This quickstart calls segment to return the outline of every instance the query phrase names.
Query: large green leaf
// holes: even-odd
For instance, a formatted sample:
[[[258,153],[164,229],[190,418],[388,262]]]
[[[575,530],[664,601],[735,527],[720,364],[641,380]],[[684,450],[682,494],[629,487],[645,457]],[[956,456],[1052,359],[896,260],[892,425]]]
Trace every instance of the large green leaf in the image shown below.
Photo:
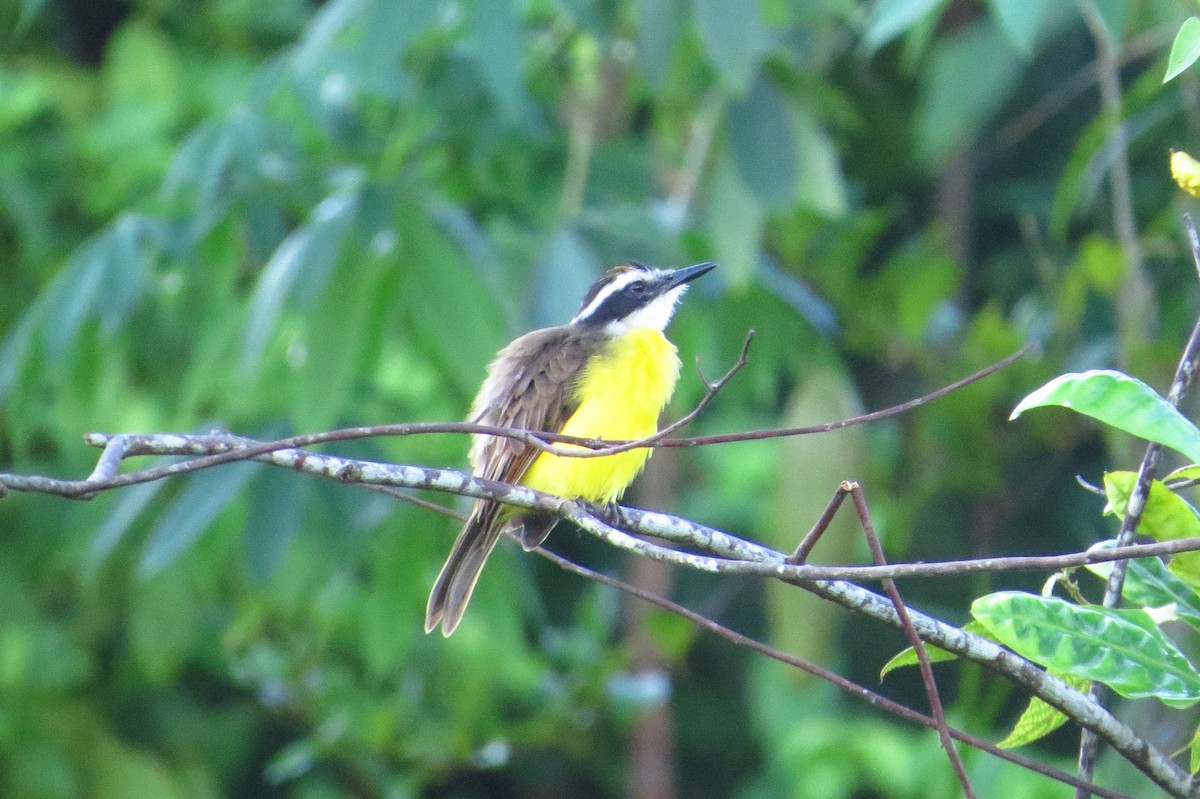
[[[985,625],[1000,642],[1027,658],[1050,669],[1104,683],[1123,696],[1130,698],[1156,697],[1162,701],[1191,703],[1200,699],[1200,674],[1145,612],[1140,610],[1117,610],[1094,606],[1078,606],[1057,598],[1012,591],[989,594],[972,603],[972,615]]]
[[[265,584],[282,561],[288,547],[303,525],[309,499],[313,493],[312,481],[297,480],[295,474],[283,469],[265,469],[252,483],[244,537],[245,560],[247,575],[258,584]]]
[[[41,320],[41,305],[34,305],[25,312],[6,334],[0,344],[0,410],[4,407],[5,401],[16,382],[21,369],[32,349],[34,333]]]
[[[838,151],[830,135],[822,126],[818,115],[809,108],[799,108],[791,115],[799,156],[798,204],[830,218],[843,217],[849,208],[848,194]]]
[[[687,10],[683,0],[637,0],[639,55],[647,81],[656,89],[662,89],[666,81],[671,59],[677,45]]]
[[[1177,616],[1200,631],[1200,597],[1194,587],[1168,569],[1161,559],[1155,558],[1139,558],[1128,561],[1122,595],[1127,602],[1146,608],[1157,608],[1173,605]],[[1113,562],[1088,564],[1088,569],[1106,580],[1113,567]],[[1115,546],[1115,541],[1110,540],[1094,546],[1090,549],[1110,549]]]
[[[473,19],[474,45],[479,59],[481,74],[485,85],[506,118],[514,121],[524,117],[523,111],[526,104],[522,59],[523,47],[521,22],[515,0],[495,0],[490,2],[474,2],[473,7]]]
[[[151,533],[138,566],[138,575],[143,578],[149,578],[158,574],[189,548],[239,493],[260,466],[246,463],[235,463],[198,472],[192,475],[184,488],[166,509]]]
[[[881,680],[891,671],[900,667],[917,665],[919,661],[915,649],[910,646],[900,652],[888,661],[881,670],[880,675]],[[926,650],[931,663],[942,662],[957,659],[957,655],[932,645],[926,645]],[[962,630],[985,638],[989,640],[995,640],[988,629],[977,620],[972,620],[963,625]]]
[[[799,173],[797,140],[785,99],[772,80],[761,73],[747,95],[729,106],[728,120],[732,158],[743,181],[765,208],[780,208],[792,202],[796,195]]]
[[[872,52],[910,29],[926,16],[945,5],[947,0],[879,0],[872,10],[863,38],[863,45]]]
[[[303,283],[304,293],[311,298],[319,295],[324,285],[324,279],[331,273],[346,234],[357,211],[359,199],[358,186],[352,185],[327,197],[318,204],[307,223],[290,234],[277,249],[263,269],[252,295],[242,351],[242,368],[249,372],[255,370],[268,340],[288,299]]]
[[[1200,462],[1200,430],[1149,386],[1139,380],[1113,370],[1092,370],[1088,372],[1063,374],[1028,395],[1013,410],[1010,419],[1014,419],[1031,408],[1054,406],[1065,407],[1147,440],[1154,441],[1183,453],[1195,462]]]
[[[1161,481],[1152,480],[1137,532],[1162,541],[1200,536],[1200,520],[1194,508],[1181,497],[1168,489]],[[1122,518],[1127,514],[1129,498],[1136,484],[1137,475],[1133,472],[1108,472],[1104,476],[1104,484],[1108,502],[1103,512]]]
[[[996,744],[1001,748],[1015,748],[1035,741],[1054,731],[1068,720],[1068,716],[1036,696],[1031,698],[1026,708],[1008,735]],[[1079,691],[1085,691],[1089,683],[1087,679],[1066,674],[1056,673],[1055,675]]]
[[[955,154],[962,151],[1003,105],[1021,73],[1020,64],[1013,50],[994,27],[977,22],[952,36],[942,37],[935,41],[925,62],[920,82],[920,95],[916,109],[914,142],[918,159],[927,169],[936,170]]]
[[[724,83],[737,93],[748,90],[757,71],[760,60],[767,47],[767,32],[763,25],[758,0],[734,3],[726,0],[692,0],[696,25],[705,48],[719,71]]]
[[[1200,18],[1190,16],[1181,26],[1176,35],[1169,54],[1166,72],[1163,79],[1164,84],[1180,74],[1194,63],[1200,56]]]
[[[95,574],[149,504],[168,483],[164,479],[132,486],[121,491],[116,502],[108,513],[104,522],[91,540],[84,561],[85,572]],[[163,461],[159,459],[154,465],[160,465]]]
[[[1043,14],[1048,4],[1048,0],[989,0],[989,7],[1001,30],[1021,56],[1027,59],[1032,55],[1034,43]]]
[[[1137,532],[1162,541],[1200,536],[1200,517],[1194,507],[1180,496],[1171,491],[1160,481],[1152,480]],[[1126,516],[1129,497],[1136,483],[1136,474],[1132,472],[1114,472],[1105,474],[1104,481],[1108,502],[1104,511],[1121,518]],[[1200,586],[1200,553],[1188,552],[1175,555],[1171,560],[1171,569],[1193,586]]]
[[[79,329],[90,317],[104,281],[107,265],[102,234],[79,248],[48,290],[47,318],[54,322],[46,327],[44,343],[46,354],[51,360],[61,358],[73,342]]]
[[[712,250],[721,264],[724,278],[734,285],[744,285],[749,281],[755,270],[762,234],[766,220],[766,213],[753,193],[748,190],[730,159],[726,159],[718,168],[708,211],[708,226]]]

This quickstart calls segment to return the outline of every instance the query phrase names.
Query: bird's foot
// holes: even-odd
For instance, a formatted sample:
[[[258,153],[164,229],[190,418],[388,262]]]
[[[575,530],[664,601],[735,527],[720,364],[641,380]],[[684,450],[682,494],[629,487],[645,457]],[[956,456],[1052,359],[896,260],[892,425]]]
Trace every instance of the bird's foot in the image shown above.
[[[610,526],[619,528],[623,527],[626,521],[624,510],[620,504],[615,501],[601,502],[586,501],[580,501],[590,514],[600,519]]]

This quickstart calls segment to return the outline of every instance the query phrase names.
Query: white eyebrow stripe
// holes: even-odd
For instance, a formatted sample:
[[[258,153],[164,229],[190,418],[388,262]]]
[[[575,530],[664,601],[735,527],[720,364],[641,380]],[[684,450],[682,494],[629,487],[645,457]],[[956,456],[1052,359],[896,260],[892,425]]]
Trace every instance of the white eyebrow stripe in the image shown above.
[[[613,281],[598,292],[596,297],[584,308],[579,311],[572,319],[570,323],[577,323],[591,316],[605,300],[617,292],[636,281],[644,279],[648,276],[639,270],[624,273],[616,277]]]

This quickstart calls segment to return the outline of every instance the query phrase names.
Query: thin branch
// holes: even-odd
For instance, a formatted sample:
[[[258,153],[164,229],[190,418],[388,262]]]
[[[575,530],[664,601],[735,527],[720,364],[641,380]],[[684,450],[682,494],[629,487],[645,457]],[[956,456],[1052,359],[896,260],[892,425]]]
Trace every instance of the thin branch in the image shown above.
[[[346,483],[423,489],[478,497],[526,508],[537,508],[567,519],[595,537],[631,552],[707,572],[755,574],[794,584],[828,600],[892,626],[901,626],[895,609],[886,598],[841,580],[814,580],[795,571],[812,567],[788,565],[785,554],[684,519],[642,511],[625,512],[625,521],[639,534],[664,539],[680,546],[721,553],[721,557],[707,557],[652,544],[610,527],[582,504],[516,486],[478,478],[453,470],[351,460],[299,450],[274,450],[275,442],[268,445],[246,446],[189,461],[237,460],[249,458]],[[914,611],[910,613],[912,624],[922,640],[993,669],[1097,733],[1117,751],[1171,795],[1184,799],[1196,789],[1189,775],[1123,723],[1060,680],[1026,660],[992,642]],[[2,475],[0,481],[9,487],[78,497],[96,493],[101,487],[95,483]],[[111,477],[106,488],[161,478],[187,463]],[[201,443],[178,436],[170,437],[184,452],[204,451]],[[139,442],[148,443],[151,437],[131,436],[130,451]]]
[[[386,488],[388,493],[406,501],[418,500],[394,488],[428,488],[475,498],[481,497],[557,513],[563,500],[514,485],[481,480],[459,471],[398,464],[378,464],[292,449],[272,449],[277,442],[262,443],[225,434],[188,436],[164,435],[95,436],[97,443],[125,438],[126,455],[157,455],[161,456],[204,455],[191,461],[125,473],[101,480],[62,480],[0,473],[0,491],[34,492],[78,499],[104,491],[151,481],[227,462],[251,460],[371,488]],[[780,574],[790,579],[870,581],[1020,571],[1056,571],[1101,563],[1200,551],[1200,537],[1048,556],[1014,556],[868,566],[809,565],[791,555]],[[701,549],[741,559],[744,555],[731,554],[730,545],[700,539],[712,532],[678,518],[625,506],[619,509],[622,525],[637,532],[684,523],[696,538],[687,542]],[[488,487],[500,487],[516,491],[513,497],[505,497]],[[428,507],[422,499],[414,504]]]
[[[940,698],[928,652],[912,624],[910,616],[894,581],[888,578],[882,582],[885,590],[892,602],[906,637],[916,653],[919,669],[942,746],[946,753],[967,799],[975,799],[975,794],[960,756],[953,743]],[[862,488],[857,482],[843,482],[841,490],[850,494],[856,511],[876,565],[886,565],[886,559],[872,521]]]
[[[733,630],[708,617],[687,608],[677,603],[571,561],[544,548],[537,548],[536,552],[562,569],[619,590],[674,613],[740,647],[744,647],[826,681],[875,706],[930,729],[937,729],[935,720],[807,660],[789,654]],[[986,740],[950,727],[951,737],[987,753],[1063,783],[1077,787],[1085,787],[1105,799],[1132,799],[1127,795],[1081,780],[1073,775],[1012,751],[1003,749]]]

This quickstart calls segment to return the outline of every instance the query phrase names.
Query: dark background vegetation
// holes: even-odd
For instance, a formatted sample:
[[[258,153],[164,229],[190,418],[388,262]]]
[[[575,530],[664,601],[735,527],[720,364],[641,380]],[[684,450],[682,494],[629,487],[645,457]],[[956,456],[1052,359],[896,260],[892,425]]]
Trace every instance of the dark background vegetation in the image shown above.
[[[1167,177],[1167,148],[1200,147],[1195,72],[1161,86],[1168,45],[1190,2],[663,0],[212,0],[0,0],[0,469],[79,477],[92,467],[82,432],[231,430],[260,438],[366,423],[461,419],[492,353],[520,331],[567,320],[584,288],[608,265],[630,259],[675,266],[713,258],[723,266],[693,289],[671,329],[687,367],[669,415],[680,416],[703,394],[691,360],[715,376],[733,361],[748,327],[759,330],[749,365],[689,432],[725,432],[829,420],[902,401],[973,371],[1036,338],[1042,353],[932,406],[886,422],[817,437],[658,453],[630,499],[787,549],[800,539],[842,478],[860,478],[894,561],[1079,550],[1114,529],[1073,477],[1136,464],[1136,446],[1062,411],[1005,420],[1021,395],[1062,371],[1115,365],[1163,388],[1197,310],[1196,282],[1178,220],[1193,205]],[[419,508],[277,470],[241,465],[76,502],[22,495],[0,500],[0,796],[34,799],[485,796],[944,797],[958,788],[934,735],[893,721],[831,690],[502,545],[453,639],[421,633],[424,600],[457,524]],[[759,581],[678,574],[622,557],[564,527],[550,539],[555,550],[671,595],[733,626],[875,686],[879,667],[904,644],[901,635]],[[953,724],[999,738],[1022,701],[974,667],[938,666]],[[909,603],[960,623],[971,598],[1006,584],[1036,589],[1044,574],[902,583]],[[341,444],[343,454],[456,468],[465,462],[462,435]],[[983,796],[1062,797],[1068,789],[968,751],[972,779]],[[817,552],[824,561],[868,560],[856,528],[841,524]],[[1187,742],[1155,705],[1123,708],[1136,726]],[[1146,797],[1155,791],[1142,778],[1106,761],[1100,779]],[[911,674],[895,673],[882,690],[924,707]],[[1072,733],[1039,745],[1039,756],[1069,763]],[[1118,76],[1119,108],[1099,87]]]

